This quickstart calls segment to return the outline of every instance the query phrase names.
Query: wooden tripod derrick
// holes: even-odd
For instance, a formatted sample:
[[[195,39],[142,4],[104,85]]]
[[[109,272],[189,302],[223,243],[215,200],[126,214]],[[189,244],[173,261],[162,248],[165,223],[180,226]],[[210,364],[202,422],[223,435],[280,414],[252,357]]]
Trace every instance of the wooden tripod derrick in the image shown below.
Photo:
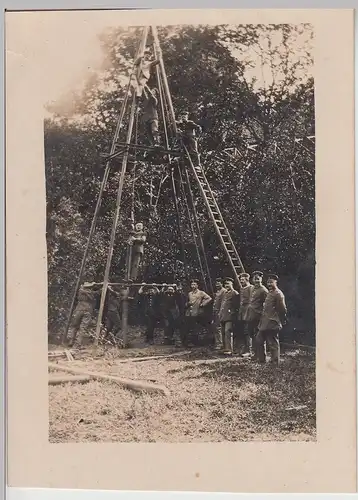
[[[77,280],[66,326],[62,339],[65,343],[68,332],[77,296],[82,279],[89,248],[94,234],[105,187],[113,160],[121,159],[121,168],[118,182],[116,202],[102,287],[100,304],[95,331],[94,346],[98,345],[100,335],[105,302],[107,292],[116,236],[121,208],[122,197],[128,162],[133,160],[135,165],[138,153],[152,153],[161,154],[163,163],[169,165],[169,173],[166,177],[170,177],[181,246],[181,257],[186,270],[186,262],[182,224],[179,206],[180,195],[184,202],[199,263],[201,274],[207,290],[213,293],[213,288],[192,191],[188,169],[182,160],[189,164],[189,169],[202,197],[210,218],[218,235],[237,282],[240,286],[238,275],[244,268],[205,175],[201,165],[194,167],[191,157],[186,147],[182,145],[178,133],[175,114],[156,26],[151,26],[154,56],[159,62],[155,69],[159,98],[161,120],[163,125],[164,147],[156,148],[145,146],[137,142],[138,137],[133,138],[136,122],[137,101],[135,92],[131,90],[132,77],[137,68],[134,63],[126,90],[109,154],[105,155],[106,165],[89,234],[80,268],[79,276]],[[127,271],[126,279],[122,284],[125,290],[121,297],[122,303],[122,332],[124,345],[126,345],[127,326],[128,316],[129,276]],[[137,53],[136,60],[144,54],[150,29],[144,26]],[[125,141],[119,140],[125,114],[129,106],[129,117]],[[178,191],[175,176],[180,182]]]

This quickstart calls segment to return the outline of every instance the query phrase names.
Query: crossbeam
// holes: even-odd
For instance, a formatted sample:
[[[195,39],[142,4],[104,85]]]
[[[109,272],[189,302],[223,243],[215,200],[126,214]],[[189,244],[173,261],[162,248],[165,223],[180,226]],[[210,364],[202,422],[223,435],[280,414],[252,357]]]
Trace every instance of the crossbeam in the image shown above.
[[[140,283],[134,283],[127,281],[121,281],[123,282],[109,283],[107,284],[110,286],[133,287],[146,287],[150,286],[161,287],[167,286],[165,287],[175,287],[179,286],[177,284],[157,283],[144,283],[146,284]],[[104,283],[96,283],[94,285],[101,285]]]
[[[131,150],[136,150],[148,152],[165,154],[178,157],[183,155],[183,151],[168,149],[160,147],[153,147],[140,145],[133,143],[125,144],[127,143],[117,142],[117,146],[119,146],[122,148],[120,150],[109,155],[107,154],[101,154],[101,156],[107,161],[115,158]]]

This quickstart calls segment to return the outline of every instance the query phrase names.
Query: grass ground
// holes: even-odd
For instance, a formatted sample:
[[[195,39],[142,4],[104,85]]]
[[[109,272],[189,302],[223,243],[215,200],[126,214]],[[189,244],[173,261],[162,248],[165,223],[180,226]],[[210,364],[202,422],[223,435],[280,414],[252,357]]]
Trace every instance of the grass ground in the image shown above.
[[[182,356],[132,362],[120,363],[120,359],[141,356],[164,355],[179,351],[175,348],[158,346],[141,346],[138,342],[136,347],[124,350],[107,349],[94,359],[85,353],[81,354],[81,359],[71,362],[71,366],[129,378],[156,382],[167,386],[172,393],[168,398],[159,394],[134,393],[111,383],[92,381],[86,384],[69,384],[49,387],[50,417],[50,442],[173,442],[273,440],[310,441],[315,439],[315,357],[298,350],[284,353],[279,369],[269,365],[259,365],[243,358],[224,359],[205,348],[198,348]]]

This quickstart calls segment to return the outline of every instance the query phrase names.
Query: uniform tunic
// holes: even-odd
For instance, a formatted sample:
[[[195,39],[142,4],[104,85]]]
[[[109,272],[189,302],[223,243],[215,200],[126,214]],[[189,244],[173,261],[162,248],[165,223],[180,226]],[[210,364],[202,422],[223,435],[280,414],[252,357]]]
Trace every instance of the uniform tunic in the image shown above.
[[[213,312],[215,317],[217,317],[219,313],[221,306],[223,298],[223,296],[225,293],[225,288],[222,288],[216,292],[214,297],[213,308]]]
[[[149,94],[149,96],[144,100],[143,107],[143,112],[142,119],[144,123],[154,120],[158,120],[158,113],[157,109],[158,101],[154,96]]]
[[[93,312],[95,306],[96,298],[97,294],[98,296],[98,292],[95,292],[91,290],[80,287],[78,294],[78,298],[76,310],[87,310],[91,312]]]
[[[196,137],[196,133],[200,133],[201,131],[201,126],[190,120],[186,120],[188,121],[184,121],[179,124],[180,131],[182,132],[185,137],[189,137],[194,138]]]
[[[100,291],[94,291],[81,286],[78,292],[77,299],[77,304],[73,314],[69,335],[71,344],[75,344],[75,346],[80,346],[85,335],[88,335],[92,320],[97,297]]]
[[[222,347],[223,341],[221,323],[220,324],[219,314],[223,298],[226,291],[224,287],[215,293],[213,307],[213,334],[216,348]]]
[[[263,307],[264,302],[268,293],[267,288],[262,285],[257,286],[259,287],[253,286],[251,294],[250,303],[247,312],[247,321],[254,322],[258,322],[261,318]]]
[[[252,291],[254,287],[254,286],[249,284],[246,286],[241,288],[240,297],[240,304],[239,315],[238,319],[241,321],[247,321],[248,313]]]
[[[278,330],[282,329],[282,322],[286,315],[287,311],[284,294],[278,289],[268,291],[266,299],[264,303],[262,317],[259,326],[259,331],[268,330]]]
[[[144,251],[144,245],[146,238],[146,233],[143,231],[136,231],[132,233],[133,241],[131,256],[130,277],[131,279],[136,280],[138,276],[139,268],[142,258]]]
[[[282,321],[285,319],[287,310],[284,295],[281,290],[276,289],[269,291],[265,301],[262,315],[256,339],[257,353],[259,361],[263,363],[266,361],[266,355],[264,347],[266,342],[271,352],[271,362],[278,364],[280,360],[280,352],[279,333],[282,328]]]
[[[221,322],[233,322],[235,319],[237,313],[239,293],[235,289],[231,290],[225,290],[225,293],[223,295],[222,301],[219,313],[219,318]]]
[[[228,353],[233,351],[233,323],[235,320],[237,314],[239,303],[239,294],[236,290],[232,289],[233,290],[225,290],[222,300],[221,307],[219,313],[219,319],[221,323],[221,327],[223,340],[223,346],[224,350]]]
[[[159,311],[159,292],[156,288],[154,292],[155,293],[147,291],[142,292],[142,296],[141,301],[142,302],[145,316],[146,328],[146,333],[145,333],[147,340],[152,340],[154,335],[154,331],[160,318]]]
[[[178,298],[175,293],[173,294],[164,293],[162,298],[161,305],[162,310],[164,318],[165,317],[169,317],[175,319],[179,318],[180,311],[179,309]]]
[[[120,305],[119,294],[109,289],[108,289],[106,318],[105,325],[106,323],[107,332],[110,333],[113,329],[115,335],[118,333],[121,327],[120,310]]]
[[[201,132],[201,126],[197,124],[190,120],[188,120],[178,124],[178,129],[182,132],[183,136],[183,143],[187,149],[193,161],[198,164],[200,160],[199,157],[196,134]]]

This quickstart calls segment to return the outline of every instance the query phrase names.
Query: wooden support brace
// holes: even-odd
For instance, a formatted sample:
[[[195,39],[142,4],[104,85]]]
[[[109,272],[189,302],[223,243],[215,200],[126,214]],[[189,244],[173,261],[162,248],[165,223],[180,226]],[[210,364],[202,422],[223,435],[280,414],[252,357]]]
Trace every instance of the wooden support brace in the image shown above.
[[[49,361],[48,365],[49,369],[53,369],[62,371],[76,375],[87,376],[94,380],[102,380],[110,382],[114,382],[123,387],[134,391],[139,392],[160,393],[166,396],[170,396],[170,392],[167,387],[143,381],[136,381],[119,377],[96,372],[89,372],[89,371],[60,364],[56,363],[50,363]]]

